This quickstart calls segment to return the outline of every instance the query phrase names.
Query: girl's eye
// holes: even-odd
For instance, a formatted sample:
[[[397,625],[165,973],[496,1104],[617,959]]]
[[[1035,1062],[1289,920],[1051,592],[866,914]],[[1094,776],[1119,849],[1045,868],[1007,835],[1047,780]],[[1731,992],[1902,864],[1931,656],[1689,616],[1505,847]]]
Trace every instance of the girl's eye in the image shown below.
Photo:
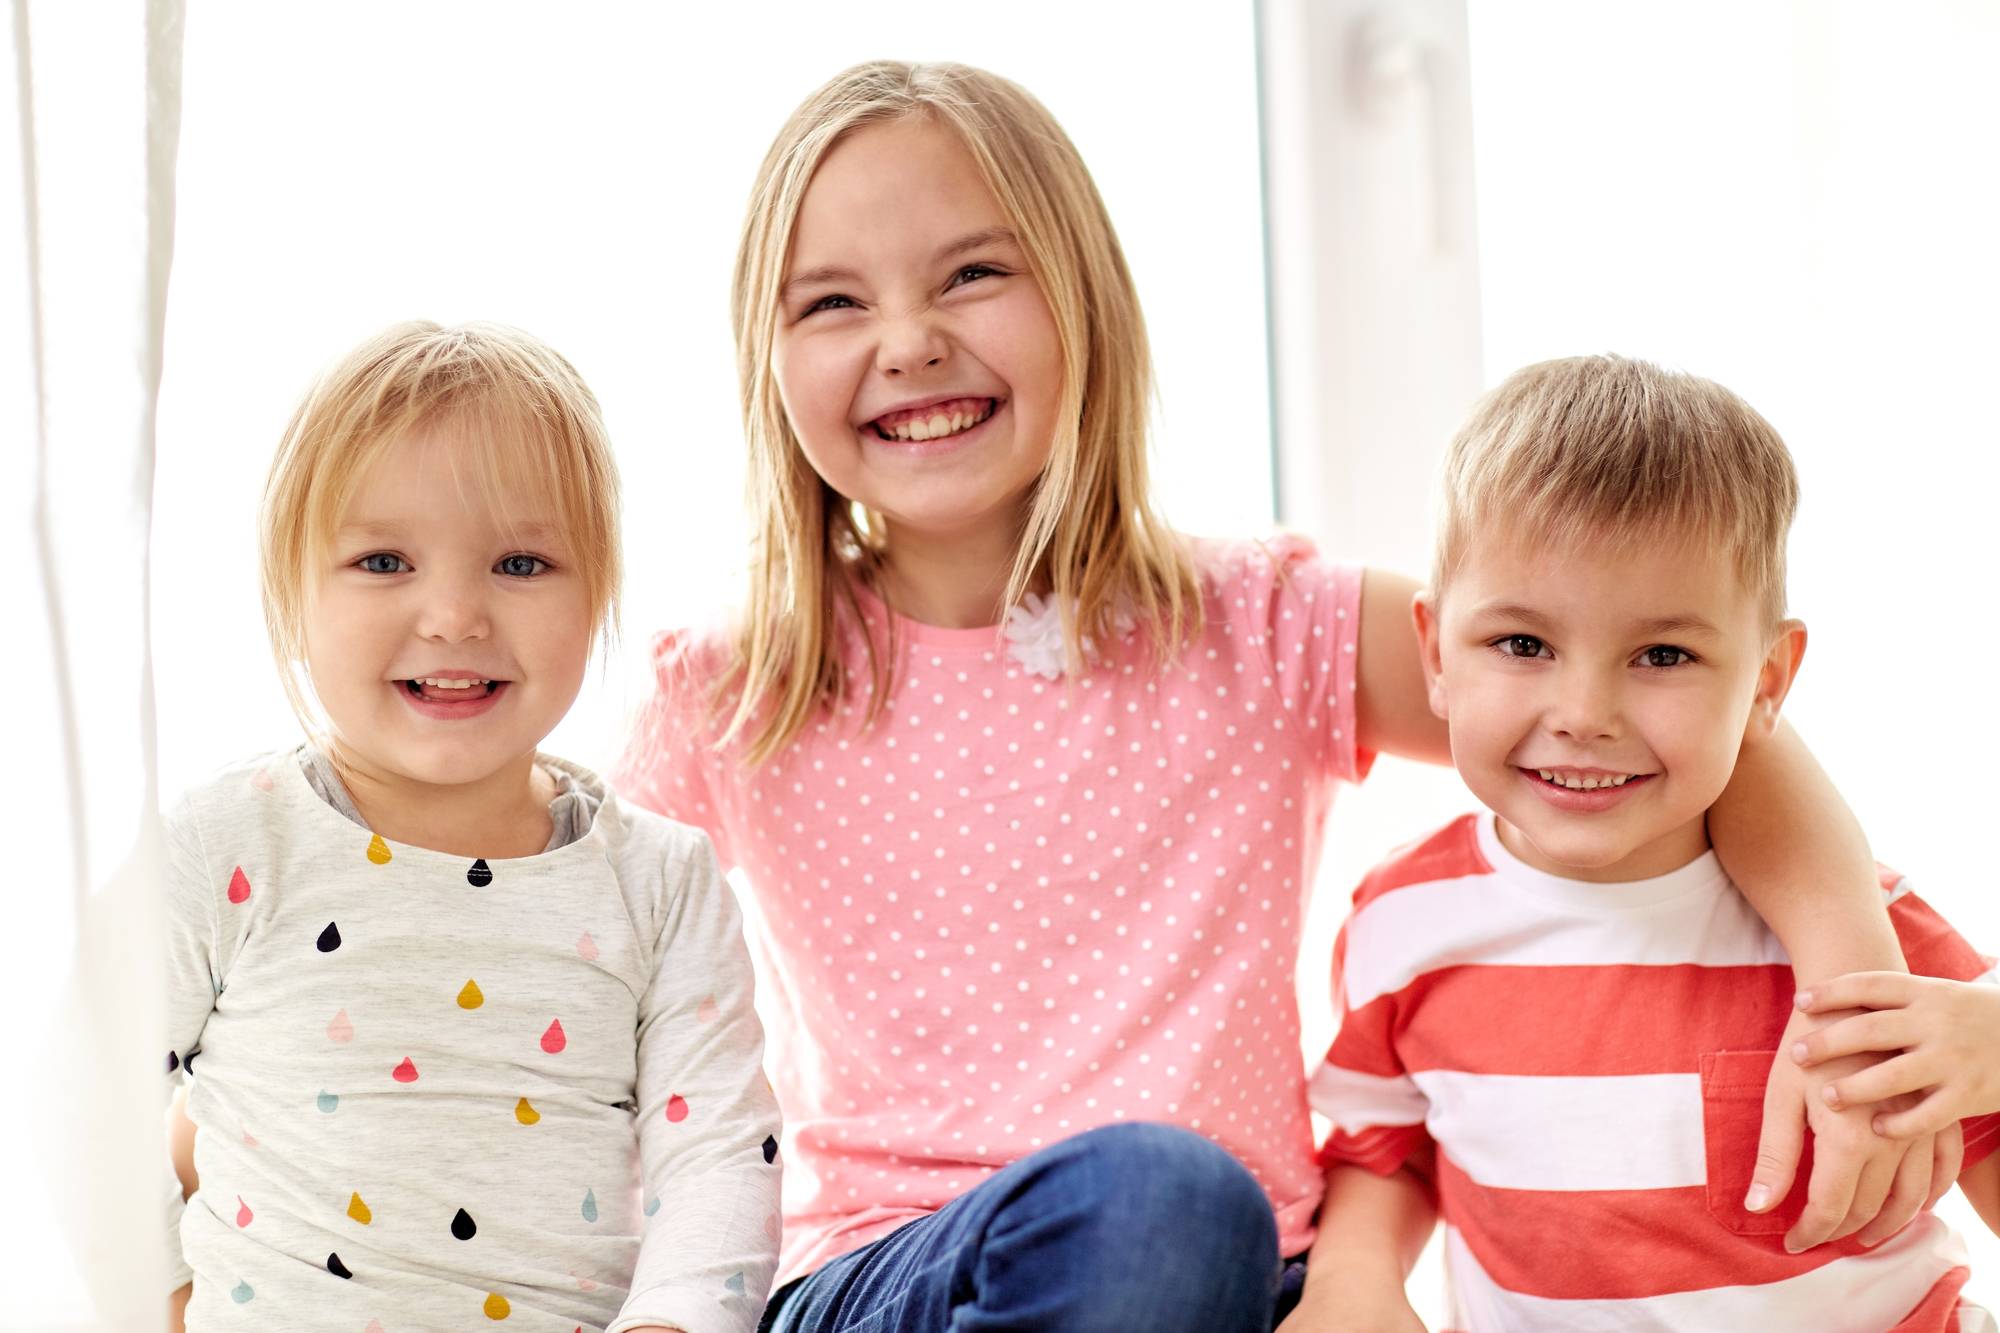
[[[1511,635],[1498,640],[1492,645],[1504,656],[1523,658],[1532,658],[1552,656],[1543,641],[1536,637],[1528,635]]]
[[[523,554],[514,554],[503,558],[495,567],[498,572],[512,577],[525,578],[531,577],[549,568],[548,563],[535,556]]]
[[[1649,668],[1669,669],[1695,660],[1693,655],[1682,649],[1668,645],[1654,645],[1642,651],[1640,661]]]
[[[801,314],[802,318],[824,310],[854,308],[855,304],[852,299],[842,295],[835,294],[820,298],[810,304]]]
[[[378,553],[368,554],[356,562],[357,567],[372,574],[392,574],[404,572],[408,567],[401,557],[390,553]]]
[[[975,264],[966,266],[956,271],[948,286],[955,287],[966,285],[984,278],[998,275],[1000,271],[984,264]]]

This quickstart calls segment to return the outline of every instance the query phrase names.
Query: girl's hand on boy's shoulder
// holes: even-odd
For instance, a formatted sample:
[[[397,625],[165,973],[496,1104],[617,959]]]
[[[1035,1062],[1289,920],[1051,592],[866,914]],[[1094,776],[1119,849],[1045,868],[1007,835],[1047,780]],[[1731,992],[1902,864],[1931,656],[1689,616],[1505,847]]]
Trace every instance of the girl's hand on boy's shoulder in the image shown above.
[[[1881,1058],[1864,1052],[1805,1069],[1790,1058],[1774,1059],[1766,1092],[1764,1122],[1752,1186],[1744,1206],[1751,1212],[1767,1212],[1790,1194],[1808,1128],[1816,1150],[1804,1211],[1784,1239],[1786,1250],[1797,1254],[1827,1241],[1854,1236],[1871,1246],[1897,1233],[1950,1186],[1962,1159],[1962,1140],[1954,1121],[1945,1132],[1893,1140],[1873,1130],[1874,1106],[1836,1108],[1824,1095],[1826,1084],[1853,1076]],[[1825,1024],[1822,1018],[1800,1010],[1793,1013],[1780,1048],[1784,1052]]]
[[[1822,1092],[1831,1107],[1872,1107],[1875,1132],[1899,1139],[1937,1131],[1967,1117],[2000,1112],[2000,986],[1886,972],[1859,972],[1836,977],[1798,995],[1798,1008],[1807,1015],[1859,1009],[1794,1042],[1789,1054],[1806,1069],[1859,1053],[1889,1053],[1889,1057],[1859,1072],[1827,1082]],[[1871,1105],[1903,1098],[1907,1109]]]

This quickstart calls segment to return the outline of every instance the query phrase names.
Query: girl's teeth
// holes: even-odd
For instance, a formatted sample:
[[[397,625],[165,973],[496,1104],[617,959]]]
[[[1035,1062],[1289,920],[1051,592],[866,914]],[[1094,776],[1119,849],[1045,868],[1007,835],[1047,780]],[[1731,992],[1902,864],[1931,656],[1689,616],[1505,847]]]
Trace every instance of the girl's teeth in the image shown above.
[[[416,682],[422,686],[430,686],[443,689],[468,689],[477,686],[484,686],[491,682],[484,680],[468,680],[429,678],[421,678]]]
[[[991,414],[990,404],[977,410],[967,411],[938,412],[926,417],[916,418],[888,427],[877,427],[881,434],[891,440],[920,442],[942,438],[968,429],[983,422]]]

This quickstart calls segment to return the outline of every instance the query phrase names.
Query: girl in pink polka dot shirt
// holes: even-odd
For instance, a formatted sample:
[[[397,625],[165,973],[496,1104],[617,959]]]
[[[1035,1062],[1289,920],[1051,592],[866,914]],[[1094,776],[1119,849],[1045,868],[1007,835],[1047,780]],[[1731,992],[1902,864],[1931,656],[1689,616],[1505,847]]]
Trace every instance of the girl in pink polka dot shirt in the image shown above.
[[[704,829],[751,887],[775,1083],[786,1122],[782,1288],[765,1319],[784,1333],[917,1329],[1312,1330],[1316,1292],[1341,1280],[1333,1264],[1305,1267],[1324,1188],[1308,1107],[1292,972],[1325,817],[1338,783],[1362,779],[1378,750],[1443,763],[1447,737],[1425,705],[1405,579],[1324,562],[1305,541],[1197,542],[1168,531],[1149,504],[1145,456],[1149,360],[1136,292],[1094,184],[1059,125],[1017,85],[967,66],[878,63],[849,69],[807,99],[780,133],[759,172],[736,266],[733,308],[759,534],[747,607],[732,631],[659,637],[656,687],[615,780],[631,799]],[[1789,738],[1733,785],[1715,815],[1715,843],[1809,977],[1898,962],[1859,831],[1801,745]],[[1861,1118],[1853,1146],[1821,1141],[1822,1184],[1873,1216],[1880,1157]],[[1771,1146],[1795,1153],[1805,1080],[1783,1061]]]

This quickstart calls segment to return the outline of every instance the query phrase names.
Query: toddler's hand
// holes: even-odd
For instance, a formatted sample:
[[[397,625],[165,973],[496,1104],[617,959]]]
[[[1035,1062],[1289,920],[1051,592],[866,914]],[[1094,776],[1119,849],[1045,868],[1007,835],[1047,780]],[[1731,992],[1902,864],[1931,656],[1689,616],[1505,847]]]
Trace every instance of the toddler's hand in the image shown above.
[[[1873,1132],[1873,1107],[1836,1109],[1824,1096],[1824,1085],[1856,1073],[1878,1060],[1872,1055],[1849,1055],[1807,1070],[1788,1058],[1774,1060],[1766,1092],[1763,1129],[1753,1183],[1744,1207],[1753,1212],[1769,1211],[1790,1194],[1807,1127],[1814,1133],[1815,1157],[1805,1210],[1784,1240],[1787,1250],[1797,1253],[1826,1241],[1855,1235],[1866,1244],[1875,1244],[1900,1230],[1953,1182],[1962,1156],[1962,1138],[1954,1132],[1890,1140]],[[1823,1017],[1794,1011],[1781,1046],[1786,1051],[1821,1025]]]
[[[1906,1098],[1908,1109],[1876,1108],[1875,1131],[1897,1139],[1935,1131],[1970,1116],[2000,1112],[2000,986],[1886,972],[1860,972],[1834,978],[1798,995],[1799,1009],[1812,1015],[1838,1010],[1861,1010],[1792,1043],[1791,1056],[1801,1066],[1816,1067],[1831,1059],[1863,1052],[1895,1053],[1859,1073],[1827,1082],[1822,1091],[1829,1105],[1839,1108]]]

